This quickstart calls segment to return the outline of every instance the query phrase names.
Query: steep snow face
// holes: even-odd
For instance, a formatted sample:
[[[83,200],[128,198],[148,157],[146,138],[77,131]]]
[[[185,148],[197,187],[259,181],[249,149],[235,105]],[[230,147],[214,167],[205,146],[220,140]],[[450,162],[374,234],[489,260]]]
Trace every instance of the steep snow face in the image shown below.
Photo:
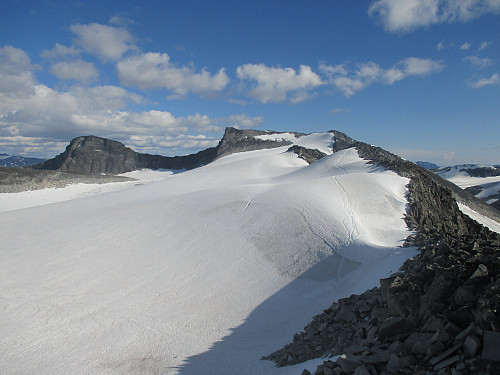
[[[204,167],[170,176],[163,180],[78,199],[0,213],[2,244],[0,251],[0,368],[8,374],[199,374],[244,373],[289,374],[301,372],[304,366],[277,369],[271,362],[259,359],[282,346],[316,314],[337,299],[375,286],[380,278],[388,276],[417,251],[399,246],[409,234],[403,220],[407,179],[372,166],[360,159],[353,148],[337,152],[309,166],[285,147],[275,149],[246,152],[224,157]]]

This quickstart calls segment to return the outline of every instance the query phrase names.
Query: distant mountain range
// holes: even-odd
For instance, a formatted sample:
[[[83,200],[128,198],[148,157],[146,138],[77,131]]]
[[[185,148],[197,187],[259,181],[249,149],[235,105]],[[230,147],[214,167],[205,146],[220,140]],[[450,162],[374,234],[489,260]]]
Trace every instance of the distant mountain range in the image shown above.
[[[3,154],[0,154],[0,166],[7,167],[22,167],[34,165],[42,162],[46,159],[28,157],[18,156],[12,156],[5,153],[1,153]]]
[[[70,171],[83,173],[118,174],[145,168],[154,169],[171,169],[175,170],[192,169],[209,163],[223,156],[231,154],[236,150],[239,152],[278,147],[293,144],[285,138],[277,139],[265,139],[279,133],[270,131],[248,130],[240,130],[227,127],[224,136],[217,146],[190,155],[169,157],[164,156],[139,153],[132,150],[120,142],[91,135],[74,138],[63,153],[52,159],[47,160],[31,167],[32,169]]]
[[[424,161],[417,161],[416,164],[421,166],[427,169],[431,170],[435,170],[439,168],[439,166],[433,163]]]

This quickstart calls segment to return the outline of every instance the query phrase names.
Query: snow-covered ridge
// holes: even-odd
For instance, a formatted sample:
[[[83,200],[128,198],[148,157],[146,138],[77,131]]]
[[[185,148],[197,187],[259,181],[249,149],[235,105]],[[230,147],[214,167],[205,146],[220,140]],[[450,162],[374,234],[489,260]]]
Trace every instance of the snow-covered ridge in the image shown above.
[[[397,269],[405,259],[415,254],[415,249],[400,247],[409,233],[403,220],[407,202],[405,198],[407,179],[369,164],[352,148],[336,152],[309,166],[284,147],[236,153],[221,158],[203,167],[172,175],[162,180],[63,202],[0,213],[2,244],[0,251],[0,297],[3,308],[0,318],[0,367],[7,373],[177,374],[205,373],[290,374],[299,372],[304,368],[276,368],[273,363],[259,359],[286,343],[308,320],[336,299],[370,288]],[[320,149],[331,146],[331,134],[301,137],[297,142]]]

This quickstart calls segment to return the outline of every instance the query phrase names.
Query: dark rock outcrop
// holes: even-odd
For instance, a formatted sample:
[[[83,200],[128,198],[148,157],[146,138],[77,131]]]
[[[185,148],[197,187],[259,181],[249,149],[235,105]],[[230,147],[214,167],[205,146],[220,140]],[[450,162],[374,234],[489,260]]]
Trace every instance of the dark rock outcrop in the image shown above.
[[[327,155],[317,149],[311,149],[304,147],[296,145],[292,145],[287,151],[289,152],[293,152],[298,155],[298,157],[304,160],[309,164],[321,159]]]
[[[315,358],[343,354],[336,361],[326,360],[314,374],[389,374],[398,373],[427,374],[431,373],[476,374],[498,373],[500,369],[500,356],[495,348],[500,339],[500,236],[469,218],[459,210],[456,201],[460,200],[484,209],[484,203],[478,203],[461,189],[418,166],[379,148],[355,141],[340,133],[334,132],[344,143],[341,147],[356,147],[360,156],[410,179],[409,190],[409,206],[406,222],[417,234],[408,238],[405,246],[420,246],[420,255],[406,261],[399,272],[381,281],[381,285],[362,294],[341,299],[311,321],[301,333],[295,334],[291,343],[265,358],[273,360],[280,366],[300,363]]]

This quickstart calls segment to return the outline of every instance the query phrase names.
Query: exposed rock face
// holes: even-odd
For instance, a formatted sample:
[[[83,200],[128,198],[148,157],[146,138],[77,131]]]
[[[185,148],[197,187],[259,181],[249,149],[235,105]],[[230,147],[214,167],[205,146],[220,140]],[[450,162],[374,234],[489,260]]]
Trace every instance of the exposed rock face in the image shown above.
[[[309,164],[321,159],[326,156],[326,154],[316,149],[311,149],[296,145],[292,145],[287,151],[297,153],[298,157],[304,160]]]
[[[290,141],[263,140],[254,137],[260,135],[281,134],[277,132],[250,130],[240,130],[233,128],[226,128],[224,136],[216,147],[206,149],[197,153],[184,156],[167,157],[163,156],[138,153],[126,147],[120,142],[94,136],[85,136],[74,138],[63,153],[54,158],[30,167],[31,169],[69,171],[82,173],[107,174],[117,174],[144,168],[155,169],[172,169],[176,170],[191,169],[207,164],[219,158],[233,153],[254,150],[291,145]],[[295,133],[297,137],[304,134]]]
[[[474,201],[459,189],[451,188],[447,182],[415,165],[381,149],[342,137],[345,147],[356,147],[361,156],[411,179],[409,186],[409,209],[406,219],[409,227],[416,230],[416,235],[407,239],[406,246],[419,246],[421,253],[413,259],[406,261],[399,272],[381,281],[381,285],[364,293],[339,300],[308,324],[302,333],[295,334],[292,343],[266,357],[281,366],[300,363],[313,358],[343,354],[335,361],[325,361],[314,374],[427,374],[431,373],[474,374],[500,373],[500,353],[497,346],[500,342],[500,237],[461,213],[455,199]]]

